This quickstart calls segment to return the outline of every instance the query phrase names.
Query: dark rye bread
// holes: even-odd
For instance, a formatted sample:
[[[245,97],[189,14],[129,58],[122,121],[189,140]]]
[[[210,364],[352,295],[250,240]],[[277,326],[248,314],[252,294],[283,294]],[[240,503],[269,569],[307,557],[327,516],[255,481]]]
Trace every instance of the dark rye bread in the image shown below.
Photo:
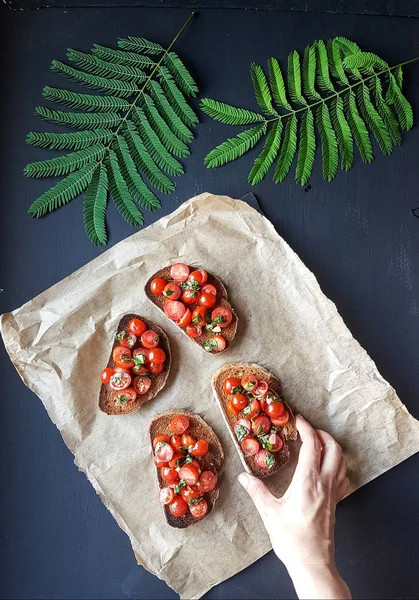
[[[226,405],[229,398],[223,389],[223,382],[228,377],[236,377],[241,379],[245,375],[251,375],[257,378],[258,380],[267,382],[270,390],[281,397],[281,385],[279,380],[270,372],[257,364],[240,362],[227,364],[216,372],[212,378],[212,387],[215,398],[225,421],[228,427],[229,431],[246,471],[260,478],[264,478],[275,473],[285,466],[289,459],[290,453],[289,449],[285,441],[292,441],[297,439],[298,435],[294,415],[287,403],[283,401],[285,408],[289,411],[290,417],[289,421],[282,429],[280,434],[284,441],[283,448],[278,452],[273,453],[275,460],[275,464],[269,471],[262,469],[257,465],[253,456],[246,457],[241,448],[234,431],[234,426],[237,419],[227,411]]]
[[[169,424],[172,418],[177,415],[184,415],[189,418],[190,424],[188,431],[195,439],[205,439],[209,445],[209,450],[207,454],[199,459],[201,466],[201,471],[213,471],[219,478],[219,474],[224,458],[224,454],[223,449],[219,440],[213,429],[197,414],[183,410],[175,410],[156,415],[151,421],[149,425],[149,429],[151,448],[153,448],[153,439],[160,434],[171,435]],[[184,517],[176,517],[172,515],[167,505],[162,505],[168,524],[177,528],[184,528],[204,520],[195,518],[189,511]],[[204,497],[208,505],[208,510],[205,518],[210,514],[219,495],[218,485],[213,491],[205,493]],[[160,489],[166,486],[160,474],[160,469],[156,468],[159,487]]]
[[[151,321],[141,316],[134,314],[126,314],[120,321],[114,336],[114,341],[107,366],[109,368],[115,368],[115,363],[112,356],[114,348],[120,344],[115,340],[115,335],[119,332],[125,330],[130,320],[134,318],[138,318],[146,324],[148,329],[155,331],[160,336],[159,347],[163,349],[166,355],[166,360],[164,370],[154,378],[150,387],[146,394],[138,395],[135,401],[131,403],[121,404],[116,396],[116,393],[110,386],[102,384],[99,397],[99,409],[110,415],[119,415],[132,413],[138,411],[142,405],[155,397],[165,385],[168,377],[171,365],[171,355],[169,341],[167,336],[161,328]],[[131,350],[142,347],[140,339],[138,339],[135,345]]]
[[[220,306],[227,308],[232,312],[233,318],[231,324],[227,327],[222,329],[221,334],[226,339],[226,347],[223,352],[227,350],[234,338],[237,330],[238,318],[229,302],[226,289],[222,281],[217,277],[207,272],[208,274],[208,279],[207,283],[215,286],[217,290],[217,302],[214,308]],[[163,296],[154,296],[150,288],[152,280],[156,278],[162,278],[168,281],[173,281],[170,275],[171,265],[156,272],[147,282],[144,289],[148,299],[160,309],[164,312],[164,306],[167,299]],[[187,336],[190,340],[202,348],[205,353],[215,355],[221,353],[216,351],[206,352],[203,347],[203,342],[212,336],[204,328],[202,336],[198,338],[192,338]],[[191,271],[199,268],[188,265]],[[192,305],[188,307],[192,310],[198,305]],[[187,335],[183,329],[182,332]],[[172,321],[175,326],[176,324]]]

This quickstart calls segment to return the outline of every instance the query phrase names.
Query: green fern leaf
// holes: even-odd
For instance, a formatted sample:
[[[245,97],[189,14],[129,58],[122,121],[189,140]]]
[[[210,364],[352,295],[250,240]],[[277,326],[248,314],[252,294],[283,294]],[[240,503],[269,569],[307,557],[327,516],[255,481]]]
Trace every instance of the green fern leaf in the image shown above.
[[[331,101],[331,115],[333,127],[334,128],[341,158],[341,169],[347,171],[351,169],[353,164],[353,140],[351,130],[345,116],[343,102],[340,96],[338,96]]]
[[[390,155],[393,148],[393,144],[391,138],[381,117],[375,108],[371,101],[369,90],[367,86],[363,84],[357,88],[357,98],[360,111],[365,121],[372,132],[380,148],[384,155]]]
[[[287,99],[286,89],[281,69],[278,60],[271,56],[268,60],[268,70],[270,86],[272,91],[272,95],[275,102],[279,107],[283,107],[288,110],[293,110]]]
[[[125,129],[123,133],[125,139],[128,145],[131,155],[138,170],[141,171],[154,187],[163,193],[168,194],[172,193],[174,191],[175,187],[174,183],[162,172],[154,162],[144,145],[132,121],[127,120]]]
[[[302,75],[303,90],[306,97],[313,101],[321,100],[321,96],[315,88],[316,72],[316,50],[315,45],[309,45],[305,48],[303,60]]]
[[[161,67],[158,75],[167,98],[179,118],[188,126],[193,126],[197,124],[199,120],[196,114],[188,104],[185,99],[182,93],[177,86],[172,76],[166,67]]]
[[[300,59],[298,52],[294,50],[288,56],[288,85],[289,95],[292,102],[299,104],[307,105],[306,101],[302,94],[301,72]]]
[[[288,120],[285,128],[284,139],[281,148],[273,179],[275,183],[279,183],[283,181],[287,175],[289,171],[295,155],[297,146],[297,125],[298,121],[296,116],[294,113]]]
[[[327,50],[329,58],[329,64],[330,70],[332,74],[338,81],[339,85],[349,86],[349,81],[344,70],[343,63],[341,53],[341,47],[339,43],[336,39],[328,40],[327,45]]]
[[[118,40],[118,45],[121,49],[126,50],[147,54],[159,54],[163,52],[164,48],[160,44],[149,41],[144,38],[138,37],[129,36],[126,38]]]
[[[345,55],[346,56],[357,53],[361,51],[361,49],[356,43],[349,39],[342,36],[339,36],[335,38],[335,43],[339,45],[343,50]]]
[[[295,178],[296,178],[296,182],[302,186],[306,185],[310,178],[312,171],[315,157],[316,143],[314,125],[314,118],[311,109],[307,109],[304,113],[300,126],[300,137]]]
[[[362,51],[346,56],[343,60],[343,68],[349,70],[357,69],[361,72],[369,74],[373,73],[375,69],[382,71],[386,71],[389,67],[387,63],[375,54],[370,52],[362,52]]]
[[[386,126],[387,129],[395,146],[399,146],[401,144],[402,140],[401,132],[397,121],[390,107],[384,99],[383,94],[382,85],[379,77],[374,77],[368,81],[368,85],[374,97],[376,107],[378,112]]]
[[[155,62],[148,57],[139,55],[134,52],[128,52],[121,50],[116,50],[102,46],[98,44],[94,44],[90,52],[95,56],[107,62],[129,66],[129,65],[137,67],[141,69],[146,68],[150,69],[155,66]]]
[[[248,177],[248,181],[253,185],[255,185],[261,181],[266,175],[272,165],[278,154],[281,142],[281,138],[283,126],[281,120],[277,120],[273,125],[264,145],[262,152],[256,159],[253,167]]]
[[[138,172],[135,164],[129,150],[128,144],[122,136],[117,136],[114,145],[114,149],[117,156],[121,172],[127,184],[131,196],[143,207],[150,211],[155,211],[161,208],[161,204],[159,200],[151,190],[146,185]]]
[[[139,133],[144,145],[156,164],[163,170],[173,176],[181,176],[184,172],[183,165],[178,161],[167,151],[165,147],[160,141],[158,137],[151,127],[143,110],[135,106],[131,114],[132,120],[137,127]]]
[[[333,180],[337,173],[339,160],[338,157],[338,146],[335,133],[331,121],[329,110],[326,104],[324,103],[319,106],[316,112],[316,117],[318,129],[320,134],[322,155],[322,170],[323,178],[329,182]]]
[[[212,150],[206,157],[204,161],[208,168],[215,168],[237,159],[250,149],[254,147],[261,138],[266,132],[266,123],[264,123],[239,133],[236,137],[227,140]]]
[[[143,93],[143,96],[145,103],[143,107],[149,122],[169,152],[178,157],[183,158],[189,155],[190,151],[187,145],[176,136],[159,113],[152,98],[147,94]]]
[[[35,114],[44,120],[53,123],[70,127],[75,127],[81,129],[86,129],[107,128],[116,126],[121,122],[121,117],[116,113],[109,112],[101,113],[77,113],[58,111],[52,110],[41,106],[35,107]]]
[[[96,165],[88,165],[84,167],[79,171],[69,175],[47,191],[31,204],[28,213],[34,217],[42,217],[47,213],[60,207],[69,202],[81,193],[89,184],[96,168]]]
[[[396,82],[401,92],[403,85],[403,74],[402,67],[398,66],[394,71],[394,76],[396,80]]]
[[[107,241],[106,226],[106,214],[108,190],[108,181],[106,168],[103,164],[99,164],[94,173],[85,195],[83,209],[83,219],[85,228],[90,241],[97,246],[106,245]]]
[[[67,77],[71,80],[81,84],[92,89],[103,91],[107,94],[117,94],[121,97],[127,97],[139,91],[137,85],[131,82],[122,81],[115,79],[110,79],[85,73],[55,60],[51,64],[51,70]]]
[[[70,108],[91,111],[103,111],[101,112],[120,110],[128,110],[131,104],[122,98],[107,96],[103,96],[88,94],[82,94],[63,89],[45,86],[43,90],[43,95],[47,100],[59,103]]]
[[[271,116],[276,116],[278,115],[277,111],[273,108],[272,101],[272,97],[266,78],[265,74],[261,66],[255,63],[251,63],[250,70],[251,78],[253,83],[254,91],[257,103],[265,114]]]
[[[103,144],[98,144],[85,149],[81,150],[47,160],[29,163],[24,170],[24,174],[28,177],[55,177],[69,174],[80,169],[90,163],[99,161],[104,157],[105,151]]]
[[[202,111],[218,121],[231,125],[245,125],[265,121],[263,115],[247,110],[239,108],[208,98],[203,98],[200,103],[200,107]]]
[[[199,91],[197,86],[190,73],[176,53],[170,52],[164,56],[163,62],[169,71],[182,92],[187,96],[195,97]]]
[[[150,92],[156,105],[156,107],[161,116],[175,135],[185,143],[191,142],[194,137],[193,133],[189,130],[183,122],[178,116],[167,99],[163,90],[159,83],[156,81],[151,81]]]
[[[131,66],[126,66],[119,64],[106,62],[92,55],[71,49],[68,49],[67,54],[68,59],[81,69],[91,74],[106,78],[108,77],[138,83],[144,82],[146,78],[144,71]]]
[[[319,87],[322,91],[329,92],[336,92],[332,82],[330,78],[329,67],[329,62],[326,47],[323,40],[317,40],[315,44],[317,56],[316,71],[317,79],[317,83]]]
[[[364,163],[371,163],[374,157],[368,131],[365,124],[358,111],[354,92],[350,90],[348,94],[345,95],[344,102],[345,114],[353,136],[358,148],[362,159]]]
[[[88,130],[77,132],[66,133],[44,132],[30,132],[27,134],[26,141],[29,145],[57,150],[71,149],[69,150],[82,150],[100,142],[108,143],[112,140],[113,132],[108,129],[98,129],[96,130]]]
[[[386,97],[387,102],[394,106],[401,128],[406,131],[411,129],[413,125],[413,111],[411,105],[402,93],[395,76],[391,72],[389,75],[389,86]],[[399,80],[402,84],[402,81],[399,76]]]
[[[132,199],[126,183],[121,173],[115,151],[111,150],[109,152],[108,169],[109,185],[112,199],[116,207],[125,220],[132,226],[139,226],[143,224],[143,216]]]

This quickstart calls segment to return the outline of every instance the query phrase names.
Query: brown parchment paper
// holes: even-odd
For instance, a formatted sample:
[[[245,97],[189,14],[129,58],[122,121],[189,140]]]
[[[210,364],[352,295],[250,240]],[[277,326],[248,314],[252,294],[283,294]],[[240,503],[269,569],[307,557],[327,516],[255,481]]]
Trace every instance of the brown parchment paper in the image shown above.
[[[419,451],[419,423],[410,415],[390,385],[383,379],[372,360],[350,333],[333,304],[323,294],[315,278],[265,218],[242,201],[203,193],[180,206],[175,212],[120,243],[17,310],[1,317],[1,330],[6,348],[24,383],[39,396],[70,450],[74,453],[77,466],[83,470],[122,529],[129,535],[138,562],[172,586],[183,598],[197,598],[217,584],[254,562],[272,548],[250,500],[236,480],[243,468],[211,394],[210,380],[213,372],[227,362],[243,360],[257,362],[274,372],[282,380],[285,399],[314,425],[332,433],[343,446],[347,459],[352,491]],[[220,480],[220,497],[209,519],[182,531],[168,526],[156,496],[157,488],[155,469],[148,442],[148,423],[153,414],[178,407],[196,411],[217,431],[225,450],[225,468]],[[164,265],[177,261],[202,266],[223,279],[240,320],[237,336],[227,353],[209,357],[193,344],[146,299],[142,287],[150,275]],[[165,328],[173,350],[173,364],[166,388],[153,400],[132,415],[110,417],[98,411],[99,373],[108,360],[113,334],[121,315],[131,312],[143,314]],[[290,467],[266,480],[276,494],[285,490],[297,455],[294,450]],[[262,306],[254,288],[269,289],[269,301]]]

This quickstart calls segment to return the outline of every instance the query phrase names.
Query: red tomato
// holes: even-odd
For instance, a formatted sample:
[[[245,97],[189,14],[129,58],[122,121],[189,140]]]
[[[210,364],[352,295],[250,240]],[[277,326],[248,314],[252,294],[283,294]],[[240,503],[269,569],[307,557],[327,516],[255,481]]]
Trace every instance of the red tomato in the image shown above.
[[[195,465],[187,464],[180,468],[178,472],[179,478],[186,482],[189,485],[193,485],[197,483],[199,476],[199,472]]]
[[[199,283],[200,285],[204,285],[208,279],[208,275],[206,271],[202,269],[197,269],[190,273],[189,277],[188,275],[188,280],[191,281],[195,281]]]
[[[161,476],[163,480],[169,483],[178,483],[179,479],[178,473],[175,469],[168,467],[163,467],[160,472],[161,472]]]
[[[169,467],[173,469],[175,469],[180,465],[179,461],[185,458],[183,453],[178,451],[176,451],[173,456],[173,457],[169,462]],[[172,441],[171,445],[176,449]],[[172,438],[173,440],[173,435]]]
[[[249,375],[247,375],[242,378],[241,383],[242,387],[247,391],[249,392],[253,392],[257,387],[259,382],[258,381],[256,377]]]
[[[123,367],[116,367],[115,369],[115,373],[124,372],[129,374],[130,376],[131,374],[131,369],[126,367],[122,368]]]
[[[186,304],[190,305],[199,302],[199,300],[201,296],[201,292],[197,290],[196,290],[187,289],[183,291],[182,297],[182,301]]]
[[[189,337],[194,338],[200,337],[202,334],[202,329],[201,327],[197,327],[194,325],[188,325],[186,328],[186,332]]]
[[[212,322],[217,325],[221,328],[225,328],[229,326],[233,318],[232,312],[228,309],[224,307],[218,307],[212,311],[211,318]]]
[[[283,440],[277,433],[273,432],[269,435],[268,440],[269,448],[271,452],[278,452],[283,446]]]
[[[276,426],[281,427],[288,423],[289,419],[289,412],[285,410],[284,410],[283,414],[280,417],[276,418],[271,418],[272,424]]]
[[[230,398],[227,403],[227,411],[231,414],[237,416],[240,414],[240,411],[234,406],[232,397]]]
[[[192,313],[192,323],[197,326],[205,326],[207,323],[207,311],[205,307],[201,306],[194,309]]]
[[[198,460],[194,459],[192,459],[191,462],[186,463],[193,466],[195,466],[198,471],[199,476],[201,473],[201,465]]]
[[[275,462],[275,458],[270,452],[265,449],[261,449],[255,456],[255,460],[258,466],[263,469],[270,469],[274,466]]]
[[[260,435],[264,433],[268,433],[270,431],[271,427],[271,422],[269,418],[265,415],[261,415],[254,418],[252,425],[252,430],[255,435]]]
[[[169,466],[169,462],[165,461],[164,461],[160,459],[156,456],[154,458],[154,463],[158,468],[167,467]]]
[[[154,296],[161,296],[166,285],[166,280],[162,278],[156,278],[154,279],[153,279],[150,285],[150,287],[151,291]]]
[[[208,352],[220,352],[224,350],[226,346],[226,341],[223,336],[219,335],[214,335],[203,342],[203,348]]]
[[[187,307],[183,316],[178,322],[179,327],[183,328],[188,327],[186,326],[190,324],[192,318],[192,314],[190,309],[188,308]]]
[[[201,457],[208,453],[209,446],[207,441],[201,439],[196,442],[193,446],[191,450],[191,454],[194,456]]]
[[[248,417],[246,418],[252,419],[259,414],[260,410],[260,405],[258,401],[259,400],[253,399],[250,403],[243,411],[243,416]]]
[[[176,283],[172,282],[169,282],[165,287],[163,293],[164,296],[169,298],[171,300],[177,300],[181,297],[182,292],[181,288]]]
[[[191,505],[189,505],[189,509],[193,517],[200,519],[204,517],[206,514],[208,509],[208,505],[205,499],[201,499],[198,503]]]
[[[249,400],[246,395],[242,394],[234,394],[232,398],[232,404],[238,412],[240,412],[249,405]]]
[[[138,394],[142,395],[146,393],[149,389],[151,385],[152,381],[148,377],[144,376],[137,376],[134,380],[133,385]]]
[[[241,418],[237,423],[237,425],[240,425],[244,427],[250,432],[252,429],[252,424],[250,420],[248,419]]]
[[[193,446],[196,442],[195,438],[187,433],[184,433],[182,436],[182,446],[185,447],[189,448],[189,446]]]
[[[131,383],[131,377],[126,371],[123,371],[113,374],[110,378],[109,384],[112,389],[117,390],[123,390],[129,387]]]
[[[263,412],[266,412],[267,403],[266,400],[266,396],[262,396],[264,397],[259,398],[260,407]]]
[[[133,333],[124,331],[121,331],[116,334],[115,338],[119,343],[120,345],[128,348],[132,348],[135,344],[137,340],[137,338]]]
[[[101,380],[103,384],[108,385],[109,385],[110,379],[111,376],[115,373],[114,369],[109,368],[105,368],[101,373]]]
[[[160,490],[159,495],[160,502],[164,505],[170,504],[173,501],[174,497],[174,492],[172,488],[168,487],[165,487]]]
[[[150,372],[149,368],[144,366],[145,365],[135,365],[132,369],[135,374],[140,375],[144,375]]]
[[[146,330],[141,336],[141,342],[144,347],[148,349],[157,347],[159,343],[159,335],[155,332],[152,330]]]
[[[186,310],[186,308],[182,302],[169,300],[164,307],[164,311],[167,317],[172,320],[177,322],[181,320]]]
[[[204,307],[207,308],[213,308],[216,303],[216,297],[214,294],[206,292],[202,292],[198,300],[199,305]]]
[[[260,447],[258,440],[255,438],[250,436],[246,436],[242,441],[241,443],[241,447],[244,453],[248,456],[256,454],[259,451]]]
[[[199,490],[197,486],[187,486],[181,490],[181,494],[183,499],[187,502],[189,503],[189,500],[194,499],[201,498],[203,494],[203,492]]]
[[[216,296],[217,292],[217,290],[215,286],[211,284],[205,284],[201,289],[202,293],[208,293],[212,294]]]
[[[165,442],[169,444],[171,443],[171,438],[170,440],[169,436],[162,434],[158,434],[153,440],[153,448],[154,450],[158,442]]]
[[[232,394],[233,389],[241,385],[241,381],[239,378],[233,377],[229,377],[224,380],[223,385],[223,389],[226,394]]]
[[[188,266],[186,264],[182,263],[177,263],[173,265],[172,265],[170,273],[172,279],[177,282],[185,282],[188,278],[190,270]]]
[[[178,434],[175,434],[171,436],[170,441],[171,444],[175,450],[180,451],[180,450],[182,446],[182,436]]]
[[[146,362],[148,361],[148,357],[149,349],[141,347],[136,349],[135,349],[133,353],[133,357],[136,358],[140,356],[140,355],[144,356],[143,361]]]
[[[166,359],[166,355],[164,351],[160,348],[151,348],[148,354],[148,359],[150,363],[154,363],[159,364],[164,363]]]
[[[161,441],[156,444],[155,451],[155,457],[161,461],[168,462],[173,458],[174,451],[171,445],[166,441]]]
[[[185,515],[188,511],[188,505],[181,496],[177,495],[170,503],[169,505],[169,509],[172,514],[177,517],[181,517]]]
[[[127,389],[121,390],[116,393],[116,395],[119,400],[121,404],[130,403],[134,402],[135,401],[137,397],[137,393],[135,389],[131,387],[128,387]]]
[[[217,485],[217,476],[213,472],[209,471],[204,471],[199,478],[199,482],[198,489],[203,493],[212,491]]]
[[[188,428],[190,423],[188,417],[184,415],[178,415],[174,417],[173,417],[171,421],[169,426],[172,433],[177,434],[181,434],[185,432]]]
[[[128,331],[138,337],[142,335],[147,328],[146,324],[141,320],[136,318],[134,318],[129,322],[127,327]]]
[[[127,348],[123,346],[116,346],[113,351],[113,358],[117,366],[124,368],[124,367],[129,368],[135,365],[131,358],[131,351]]]
[[[254,396],[259,398],[265,395],[268,391],[268,383],[265,381],[259,381],[257,386],[252,392]]]
[[[267,404],[265,411],[267,415],[271,418],[278,419],[282,416],[285,410],[283,403],[279,401],[274,401],[272,402]]]
[[[150,363],[149,362],[148,367],[149,368],[145,367],[146,371],[156,375],[161,373],[164,369],[164,363]]]

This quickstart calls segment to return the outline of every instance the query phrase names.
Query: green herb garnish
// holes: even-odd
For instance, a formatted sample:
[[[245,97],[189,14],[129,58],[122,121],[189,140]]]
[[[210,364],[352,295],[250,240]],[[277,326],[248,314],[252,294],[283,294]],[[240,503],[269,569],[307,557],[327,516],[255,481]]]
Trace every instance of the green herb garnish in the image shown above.
[[[174,493],[177,494],[187,485],[185,481],[184,480],[180,480],[178,484],[174,487]]]
[[[189,499],[188,504],[191,506],[193,506],[199,503],[202,499],[202,497],[198,497],[200,498],[193,498]]]
[[[272,453],[268,452],[266,459],[266,466],[269,470],[270,469],[274,466],[275,462],[275,457]]]
[[[238,442],[241,443],[244,438],[245,437],[249,434],[249,430],[243,425],[237,425],[235,428],[235,432],[238,439]]]
[[[212,352],[214,350],[218,347],[216,340],[210,338],[210,339],[205,340],[203,344],[203,348],[208,352]]]

